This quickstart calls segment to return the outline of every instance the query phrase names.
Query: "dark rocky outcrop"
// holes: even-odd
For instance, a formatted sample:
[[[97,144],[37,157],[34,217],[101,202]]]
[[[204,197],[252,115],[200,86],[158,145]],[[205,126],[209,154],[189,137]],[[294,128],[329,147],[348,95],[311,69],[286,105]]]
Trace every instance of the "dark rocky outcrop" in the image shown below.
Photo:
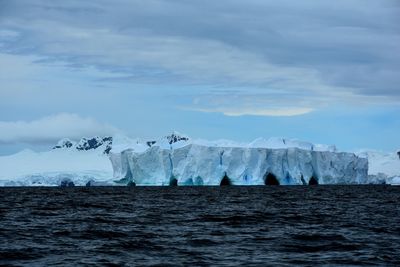
[[[112,137],[106,137],[102,138],[98,137],[94,137],[89,139],[85,138],[82,138],[75,148],[78,150],[88,150],[95,149],[101,146],[106,143],[110,144],[111,146],[112,142]]]
[[[170,134],[172,135],[166,136],[166,140],[167,139],[169,144],[171,144],[181,141],[188,141],[189,139],[188,137],[182,136],[175,133]]]
[[[146,143],[148,147],[149,147],[153,146],[156,142],[157,141],[147,141]]]
[[[105,154],[109,154],[112,150],[113,138],[109,136],[103,137],[103,138],[96,136],[97,137],[89,138],[83,138],[77,143],[74,142],[66,138],[59,141],[56,146],[53,147],[53,149],[69,148],[73,148],[80,151],[84,151],[93,150],[98,148],[102,146],[104,149],[103,153]]]
[[[54,149],[69,148],[71,148],[74,144],[68,139],[64,139],[60,141],[59,141],[57,145],[52,148]]]

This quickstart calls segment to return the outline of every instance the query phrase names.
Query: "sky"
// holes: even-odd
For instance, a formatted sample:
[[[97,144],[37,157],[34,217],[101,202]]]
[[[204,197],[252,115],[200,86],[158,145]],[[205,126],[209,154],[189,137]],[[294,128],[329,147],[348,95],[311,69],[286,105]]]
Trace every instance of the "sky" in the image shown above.
[[[63,137],[78,139],[85,136],[124,134],[133,137],[152,139],[177,131],[195,138],[250,141],[258,137],[286,137],[326,144],[334,144],[341,150],[371,149],[393,151],[400,147],[400,0],[338,0],[334,1],[262,0],[222,0],[218,1],[170,0],[57,1],[47,0],[0,0],[0,155],[12,154],[24,148],[46,150]]]

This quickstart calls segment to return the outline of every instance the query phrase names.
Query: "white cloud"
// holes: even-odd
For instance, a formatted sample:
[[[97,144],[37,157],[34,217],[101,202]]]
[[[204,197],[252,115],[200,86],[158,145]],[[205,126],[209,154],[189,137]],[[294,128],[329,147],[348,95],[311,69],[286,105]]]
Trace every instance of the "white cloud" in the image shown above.
[[[231,90],[231,92],[221,91],[215,91],[208,94],[201,95],[196,97],[191,105],[180,106],[181,109],[202,112],[212,112],[221,113],[227,116],[239,116],[248,115],[274,117],[283,117],[303,115],[311,112],[322,107],[323,98],[314,96],[306,101],[302,100],[301,95],[288,95],[277,92],[269,92],[265,94],[261,94],[249,92],[244,94],[238,91]],[[279,102],[275,100],[279,98]]]
[[[249,115],[258,116],[281,117],[296,116],[305,114],[309,113],[314,110],[310,108],[296,107],[290,107],[286,108],[282,107],[283,108],[263,108],[265,109],[259,108],[203,108],[187,109],[190,110],[202,112],[214,112],[221,113],[227,116],[240,116]]]
[[[65,137],[73,139],[79,139],[83,137],[89,137],[97,135],[103,136],[110,135],[121,131],[116,128],[107,124],[101,123],[90,117],[82,117],[76,114],[64,113],[54,115],[48,116],[36,120],[28,121],[0,121],[0,143],[29,143],[33,144],[42,143],[53,143],[60,139]]]
[[[309,108],[281,108],[277,109],[255,109],[229,110],[223,111],[223,114],[229,116],[239,116],[245,115],[266,116],[294,116],[306,114],[313,111],[313,109]]]

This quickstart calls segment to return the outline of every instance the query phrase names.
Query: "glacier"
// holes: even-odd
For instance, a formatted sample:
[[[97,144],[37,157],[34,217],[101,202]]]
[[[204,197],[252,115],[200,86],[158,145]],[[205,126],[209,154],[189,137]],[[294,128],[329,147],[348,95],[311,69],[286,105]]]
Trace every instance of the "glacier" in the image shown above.
[[[90,186],[110,185],[114,186],[135,185],[218,185],[222,184],[249,185],[279,184],[283,185],[320,184],[400,184],[400,151],[390,153],[370,150],[363,150],[352,153],[338,151],[334,145],[320,145],[298,140],[278,137],[270,138],[259,138],[249,143],[241,143],[228,140],[211,141],[200,139],[193,139],[175,132],[170,135],[154,140],[132,139],[123,135],[85,138],[76,141],[67,139],[60,140],[50,151],[38,152],[27,150],[9,156],[0,156],[0,186],[58,186],[63,185]]]

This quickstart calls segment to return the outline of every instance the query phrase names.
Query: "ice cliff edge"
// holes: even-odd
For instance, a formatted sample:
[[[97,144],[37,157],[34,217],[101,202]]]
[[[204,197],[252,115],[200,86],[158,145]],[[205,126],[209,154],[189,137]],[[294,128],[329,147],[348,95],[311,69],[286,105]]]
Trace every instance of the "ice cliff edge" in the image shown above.
[[[144,150],[138,151],[131,149],[124,150],[119,153],[109,153],[114,172],[114,178],[122,183],[134,183],[138,185],[218,185],[222,184],[247,185],[279,184],[283,185],[302,184],[361,184],[368,183],[368,159],[357,157],[354,153],[309,150],[295,147],[281,148],[233,147],[187,143],[175,146],[170,142],[170,147],[155,145]]]

